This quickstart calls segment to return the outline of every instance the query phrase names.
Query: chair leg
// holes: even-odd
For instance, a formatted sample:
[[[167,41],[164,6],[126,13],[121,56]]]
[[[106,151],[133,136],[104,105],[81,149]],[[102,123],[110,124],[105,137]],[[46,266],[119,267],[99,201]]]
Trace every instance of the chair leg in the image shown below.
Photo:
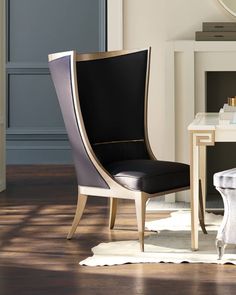
[[[76,211],[73,222],[71,228],[67,237],[67,239],[71,239],[79,223],[83,213],[87,200],[87,195],[83,195],[79,194],[78,197],[78,199]]]
[[[147,197],[143,194],[141,194],[141,196],[136,197],[135,200],[136,213],[138,229],[139,239],[141,252],[144,252],[144,235],[145,221],[146,205]]]
[[[114,228],[115,220],[116,219],[117,207],[118,199],[116,198],[111,197],[110,200],[110,208],[109,223],[109,228],[112,229]]]

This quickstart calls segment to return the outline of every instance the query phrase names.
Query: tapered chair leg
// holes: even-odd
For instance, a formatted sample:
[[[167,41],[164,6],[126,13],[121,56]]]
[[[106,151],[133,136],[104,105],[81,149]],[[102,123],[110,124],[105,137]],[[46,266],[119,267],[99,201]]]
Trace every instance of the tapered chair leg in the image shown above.
[[[135,198],[135,204],[137,221],[139,238],[140,246],[141,251],[144,252],[144,234],[145,222],[146,204],[147,199],[146,195],[142,194],[141,196]]]
[[[79,223],[83,213],[87,200],[87,195],[83,195],[79,194],[78,197],[78,199],[76,211],[75,215],[71,228],[67,237],[67,239],[71,239]]]
[[[109,223],[109,228],[112,229],[114,228],[115,220],[116,219],[117,207],[118,199],[116,198],[112,198],[111,196],[110,201],[110,208]]]

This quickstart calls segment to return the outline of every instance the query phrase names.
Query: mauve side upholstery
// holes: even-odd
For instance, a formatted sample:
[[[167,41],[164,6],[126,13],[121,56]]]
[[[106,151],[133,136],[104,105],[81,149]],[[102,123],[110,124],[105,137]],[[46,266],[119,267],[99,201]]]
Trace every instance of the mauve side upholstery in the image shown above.
[[[108,188],[107,184],[101,176],[91,161],[85,149],[81,136],[78,125],[77,119],[75,113],[75,109],[73,101],[73,95],[72,90],[70,66],[70,56],[66,56],[53,61],[49,62],[49,67],[53,82],[55,87],[63,117],[65,125],[68,135],[72,150],[76,172],[77,177],[78,185],[83,186],[87,186],[103,188]]]

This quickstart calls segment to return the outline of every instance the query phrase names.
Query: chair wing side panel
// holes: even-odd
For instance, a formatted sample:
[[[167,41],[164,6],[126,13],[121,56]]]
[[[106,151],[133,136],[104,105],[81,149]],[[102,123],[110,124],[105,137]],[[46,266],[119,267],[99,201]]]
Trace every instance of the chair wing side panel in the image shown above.
[[[89,157],[83,142],[80,132],[78,123],[78,119],[75,112],[75,107],[73,99],[72,85],[71,76],[71,56],[66,56],[49,62],[49,66],[52,78],[56,91],[62,113],[65,125],[68,135],[69,139],[72,149],[74,161],[77,177],[78,185],[83,186],[89,186],[103,188],[109,188],[107,184],[95,167]]]

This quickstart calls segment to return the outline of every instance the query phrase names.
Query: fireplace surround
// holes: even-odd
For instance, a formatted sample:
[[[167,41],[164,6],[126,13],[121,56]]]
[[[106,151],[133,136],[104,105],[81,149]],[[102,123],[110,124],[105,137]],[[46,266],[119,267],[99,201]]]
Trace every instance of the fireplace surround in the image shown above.
[[[189,137],[187,127],[194,118],[196,113],[201,112],[218,112],[219,110],[227,100],[228,95],[232,96],[236,95],[236,87],[232,86],[228,94],[227,90],[227,86],[231,85],[234,80],[236,85],[236,42],[227,41],[223,42],[209,41],[202,41],[182,40],[168,42],[166,53],[166,84],[166,99],[170,112],[171,122],[170,126],[171,132],[174,136],[173,141],[173,156],[176,161],[189,163]],[[212,176],[216,169],[226,170],[231,164],[236,167],[236,157],[230,158],[234,149],[235,151],[236,146],[230,147],[225,144],[217,144],[218,154],[209,148],[207,152],[207,183],[208,181],[207,190],[207,206],[212,208],[222,207],[221,197],[214,191]],[[181,201],[189,201],[189,193],[176,194],[176,200]],[[219,79],[226,82],[226,87],[222,89],[219,88]],[[216,98],[220,91],[221,97]],[[216,199],[213,195],[218,196]],[[224,160],[228,157],[228,160]]]

